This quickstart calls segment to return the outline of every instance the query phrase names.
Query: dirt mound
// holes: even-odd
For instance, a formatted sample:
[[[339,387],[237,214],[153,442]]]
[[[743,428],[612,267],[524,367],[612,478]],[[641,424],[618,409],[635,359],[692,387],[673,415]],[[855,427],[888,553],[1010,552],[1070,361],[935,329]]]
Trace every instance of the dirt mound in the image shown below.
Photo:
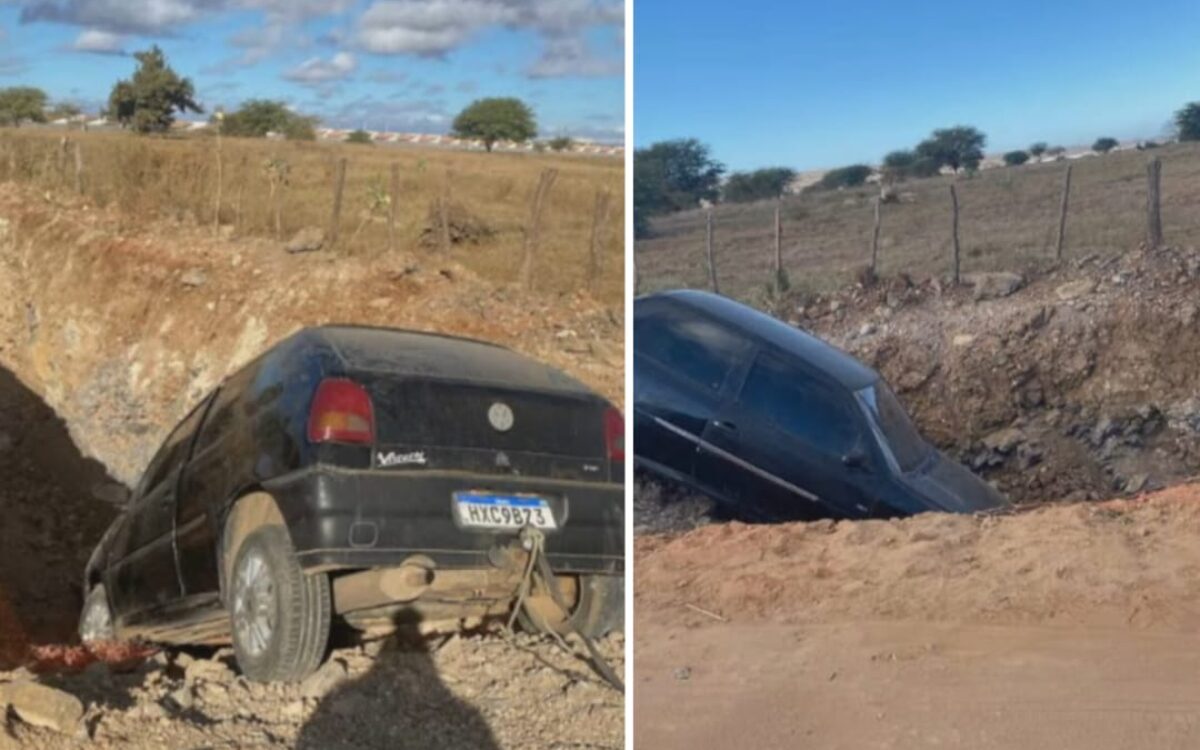
[[[0,360],[63,418],[84,454],[99,459],[120,480],[132,484],[164,435],[203,393],[269,345],[303,326],[335,322],[379,325],[444,332],[497,342],[563,369],[620,405],[623,400],[623,322],[620,308],[602,305],[584,293],[571,295],[531,294],[483,280],[458,264],[427,254],[397,253],[382,259],[326,253],[287,254],[273,242],[250,240],[229,242],[189,224],[143,223],[137,232],[121,231],[129,218],[20,191],[12,185],[0,185]]]
[[[117,748],[133,750],[197,747],[278,748],[363,750],[382,747],[433,747],[464,750],[563,747],[620,747],[624,732],[622,696],[604,684],[578,656],[565,652],[551,641],[522,635],[513,644],[496,636],[475,635],[428,641],[410,636],[335,650],[329,663],[307,680],[296,685],[261,685],[235,675],[229,651],[160,653],[141,664],[110,668],[98,662],[80,672],[38,676],[39,682],[80,699],[86,712],[78,732],[59,732],[12,720],[0,735],[0,750],[65,750],[69,748]],[[620,672],[624,651],[621,638],[609,638],[598,644]],[[25,669],[0,673],[0,686],[29,682],[34,677]]]
[[[1157,251],[1138,251],[1104,261],[1091,257],[1057,270],[1027,272],[1022,284],[997,289],[979,279],[974,287],[950,288],[935,279],[919,283],[902,276],[835,295],[791,303],[777,310],[781,316],[841,346],[880,371],[892,383],[927,437],[1018,500],[1102,498],[1168,486],[1200,473],[1200,370],[1194,366],[1200,357],[1200,250],[1168,247]]]
[[[693,625],[711,619],[691,608],[698,607],[735,622],[803,623],[836,620],[911,619],[997,623],[1104,623],[1122,626],[1195,628],[1200,620],[1200,485],[1186,485],[1132,501],[1049,506],[995,518],[929,513],[903,520],[746,526],[738,523],[712,525],[678,536],[643,536],[636,540],[635,605],[638,617],[668,624]]]

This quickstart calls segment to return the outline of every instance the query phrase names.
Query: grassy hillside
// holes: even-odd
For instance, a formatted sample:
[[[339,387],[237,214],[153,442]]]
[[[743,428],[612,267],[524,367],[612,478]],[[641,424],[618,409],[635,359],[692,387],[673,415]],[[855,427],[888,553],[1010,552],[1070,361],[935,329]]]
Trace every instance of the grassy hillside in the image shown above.
[[[288,165],[288,184],[283,190],[281,239],[287,239],[304,226],[330,227],[336,161],[342,156],[349,160],[337,252],[366,255],[387,252],[386,208],[374,199],[388,190],[392,162],[400,165],[397,231],[399,249],[436,253],[441,231],[432,233],[432,246],[421,242],[422,232],[432,226],[431,209],[449,185],[450,200],[491,231],[490,236],[454,245],[453,259],[500,283],[516,281],[534,192],[542,169],[552,167],[560,171],[545,203],[539,256],[534,270],[535,284],[540,291],[567,292],[583,288],[592,233],[593,211],[598,189],[610,193],[608,216],[600,234],[603,264],[597,296],[606,303],[619,304],[623,294],[623,163],[619,160],[544,154],[492,154],[403,147],[291,142],[225,138],[222,143],[221,222],[225,231],[247,236],[276,237],[266,161],[281,160]],[[84,167],[82,184],[86,198],[97,206],[119,208],[130,220],[177,218],[212,226],[217,203],[217,151],[214,137],[149,138],[123,133],[71,133],[68,137],[81,144]],[[28,129],[0,131],[0,179],[34,184],[51,191],[74,189],[74,150],[61,148],[61,132]]]
[[[951,223],[949,184],[956,184],[959,198],[962,272],[1017,269],[1053,256],[1063,175],[1068,163],[1074,165],[1064,254],[1069,260],[1090,254],[1113,255],[1137,246],[1145,231],[1146,162],[1155,154],[1163,160],[1162,207],[1165,241],[1169,244],[1196,244],[1200,238],[1200,144],[1179,144],[1146,152],[1128,151],[1076,160],[987,170],[969,178],[939,177],[905,182],[900,187],[902,202],[883,205],[879,270],[883,276],[906,272],[918,277],[950,273]],[[847,283],[869,260],[876,186],[787,197],[783,203],[783,261],[794,288],[818,292]],[[759,300],[772,276],[774,202],[717,206],[714,215],[714,245],[721,292],[749,301]],[[653,219],[650,238],[638,241],[636,249],[642,292],[665,288],[706,286],[704,210],[698,209]]]

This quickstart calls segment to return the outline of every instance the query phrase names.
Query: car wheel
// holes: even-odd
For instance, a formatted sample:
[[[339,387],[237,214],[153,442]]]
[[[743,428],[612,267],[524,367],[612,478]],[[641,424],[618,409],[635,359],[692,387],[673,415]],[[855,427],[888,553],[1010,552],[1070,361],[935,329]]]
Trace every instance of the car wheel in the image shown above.
[[[262,527],[248,535],[238,549],[233,565],[228,599],[235,653],[239,667],[247,678],[261,682],[292,682],[301,680],[319,666],[325,654],[331,622],[331,601],[329,580],[326,574],[307,574],[300,568],[289,537],[283,527],[270,525]]]
[[[86,644],[115,640],[115,633],[111,611],[103,584],[94,587],[89,593],[82,608],[78,630],[81,641]]]
[[[624,631],[624,582],[621,576],[596,575],[592,576],[559,576],[558,580],[560,592],[571,610],[567,614],[554,602],[548,591],[535,591],[517,617],[523,630],[530,632],[543,632],[542,624],[563,635],[577,631],[590,638],[602,637],[614,631]]]

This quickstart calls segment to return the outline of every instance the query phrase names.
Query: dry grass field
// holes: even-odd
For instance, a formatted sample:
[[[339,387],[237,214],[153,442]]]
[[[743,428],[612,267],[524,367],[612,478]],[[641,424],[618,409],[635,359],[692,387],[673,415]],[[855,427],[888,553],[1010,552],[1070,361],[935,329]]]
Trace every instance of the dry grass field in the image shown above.
[[[903,200],[882,206],[879,272],[883,276],[906,272],[914,276],[949,275],[951,264],[951,208],[948,187],[953,180],[959,196],[962,272],[1018,269],[1053,259],[1063,175],[1067,164],[1074,164],[1064,254],[1069,259],[1094,254],[1108,257],[1136,247],[1145,234],[1146,164],[1152,155],[1162,158],[1162,218],[1166,244],[1195,245],[1200,234],[1200,144],[1177,144],[1148,152],[1126,151],[1075,160],[987,170],[969,178],[940,177],[904,182],[899,188]],[[787,197],[783,203],[783,261],[793,288],[800,292],[822,292],[849,282],[869,261],[876,186]],[[773,273],[773,202],[720,205],[714,211],[714,245],[721,292],[751,302],[761,302]],[[636,249],[641,293],[667,288],[707,286],[704,211],[699,209],[653,219],[650,238],[638,241]]]
[[[609,192],[608,212],[599,232],[602,268],[594,294],[605,304],[620,304],[623,291],[623,162],[616,159],[540,154],[469,153],[407,147],[287,142],[224,138],[221,147],[221,230],[235,235],[289,238],[302,227],[330,228],[337,162],[345,156],[348,166],[336,252],[367,256],[388,251],[387,204],[380,201],[389,189],[391,164],[399,165],[400,189],[397,204],[397,248],[425,253],[440,253],[440,224],[430,220],[442,196],[448,191],[452,222],[462,219],[461,208],[474,226],[490,230],[475,241],[455,242],[451,257],[486,278],[502,283],[517,281],[535,190],[542,170],[555,167],[559,174],[546,198],[538,253],[533,274],[536,290],[553,293],[580,290],[586,285],[597,192]],[[117,206],[128,220],[169,217],[213,227],[217,204],[218,166],[215,137],[147,138],[125,133],[71,133],[67,137],[80,145],[83,165],[81,187],[87,199],[100,207]],[[32,129],[0,131],[0,179],[34,184],[47,190],[75,190],[75,147],[61,145],[62,132]],[[282,189],[281,231],[277,232],[271,190],[269,161],[286,164],[287,183]],[[434,228],[431,242],[421,240],[427,228]]]

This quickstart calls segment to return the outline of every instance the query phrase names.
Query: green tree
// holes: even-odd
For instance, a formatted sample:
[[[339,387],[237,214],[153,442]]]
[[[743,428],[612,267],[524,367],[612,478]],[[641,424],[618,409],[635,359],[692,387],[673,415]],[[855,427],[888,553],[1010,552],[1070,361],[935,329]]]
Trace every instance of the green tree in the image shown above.
[[[18,127],[24,122],[34,122],[41,123],[46,121],[45,109],[47,104],[48,98],[45,92],[40,89],[29,87],[13,87],[0,89],[0,126],[11,126]]]
[[[557,152],[571,151],[575,144],[574,140],[567,136],[559,136],[549,140],[547,144],[549,148]]]
[[[1029,160],[1030,156],[1028,152],[1020,150],[1016,150],[1005,153],[1003,157],[1005,164],[1009,166],[1017,166],[1025,163]]]
[[[869,165],[858,164],[831,170],[825,173],[815,187],[822,190],[830,190],[860,186],[865,183],[867,179],[874,171]]]
[[[881,170],[884,180],[889,183],[899,182],[909,176],[917,158],[916,154],[911,150],[903,149],[890,152],[884,156]]]
[[[373,139],[371,134],[364,130],[359,129],[352,132],[346,137],[345,142],[350,144],[373,145]]]
[[[976,128],[968,126],[956,126],[954,127],[934,130],[930,137],[918,144],[916,151],[918,157],[928,159],[939,167],[947,166],[957,172],[961,169],[972,171],[976,170],[983,158],[983,149],[986,144],[986,136]]]
[[[1049,156],[1057,158],[1062,157],[1066,152],[1066,148],[1062,146],[1056,146],[1049,147],[1045,153]]]
[[[1118,145],[1118,141],[1116,139],[1109,137],[1101,137],[1096,140],[1092,146],[1093,151],[1103,154],[1112,150]]]
[[[1179,140],[1184,141],[1200,141],[1200,101],[1188,103],[1175,114],[1174,120]]]
[[[634,211],[635,231],[645,237],[649,216],[696,207],[701,200],[714,201],[719,197],[720,180],[725,171],[725,166],[711,158],[709,147],[697,140],[689,138],[655,143],[634,152]]]
[[[1048,146],[1046,142],[1035,142],[1029,146],[1028,153],[1035,158],[1039,158],[1048,151]]]
[[[195,99],[194,87],[190,79],[178,75],[167,63],[165,56],[160,48],[154,46],[148,50],[134,54],[138,67],[131,79],[118,81],[110,92],[108,111],[110,117],[140,133],[160,133],[168,131],[174,122],[176,112],[204,112]]]
[[[251,99],[243,103],[239,109],[231,113],[226,113],[222,125],[222,132],[229,136],[240,137],[265,137],[271,133],[284,135],[291,140],[315,140],[316,119],[293,112],[281,101],[257,99]]]
[[[453,121],[452,131],[455,136],[460,138],[481,140],[489,152],[497,141],[505,140],[517,142],[523,142],[534,138],[537,134],[536,120],[532,111],[524,102],[515,98],[483,98],[475,101],[460,112]]]
[[[67,119],[79,116],[83,110],[76,104],[69,102],[58,102],[49,108],[46,112],[47,118],[51,120]]]
[[[722,190],[723,199],[730,202],[749,202],[780,197],[795,178],[796,171],[783,167],[761,168],[748,172],[737,172],[730,174]]]

